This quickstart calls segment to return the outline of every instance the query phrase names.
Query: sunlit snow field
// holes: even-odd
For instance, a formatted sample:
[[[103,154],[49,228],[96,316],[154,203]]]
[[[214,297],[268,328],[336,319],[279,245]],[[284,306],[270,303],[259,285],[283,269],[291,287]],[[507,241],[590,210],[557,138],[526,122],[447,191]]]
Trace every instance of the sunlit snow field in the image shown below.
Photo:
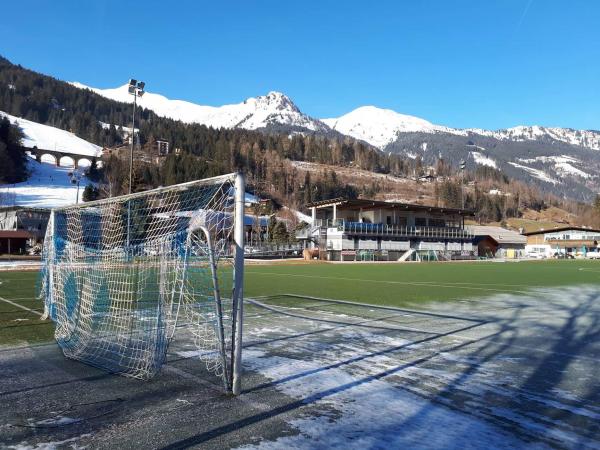
[[[69,173],[73,172],[74,167],[57,167],[51,162],[45,162],[39,163],[29,157],[28,164],[28,169],[31,175],[27,181],[9,185],[1,185],[0,190],[0,201],[3,207],[15,205],[31,207],[43,207],[47,208],[65,206],[76,203],[77,195],[77,186],[72,183]],[[80,199],[86,184],[88,184],[87,178],[82,178],[79,191]]]

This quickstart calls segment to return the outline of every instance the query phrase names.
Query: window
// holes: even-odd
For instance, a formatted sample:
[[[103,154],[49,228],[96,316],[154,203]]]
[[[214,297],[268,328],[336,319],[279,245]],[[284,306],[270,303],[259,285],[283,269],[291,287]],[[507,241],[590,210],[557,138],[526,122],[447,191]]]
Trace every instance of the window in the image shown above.
[[[422,227],[427,226],[427,219],[425,218],[415,218],[415,226]]]
[[[429,226],[434,227],[445,227],[446,225],[446,223],[444,219],[430,219],[429,222]]]
[[[387,216],[386,219],[386,224],[388,225],[392,225],[392,218],[391,216]]]

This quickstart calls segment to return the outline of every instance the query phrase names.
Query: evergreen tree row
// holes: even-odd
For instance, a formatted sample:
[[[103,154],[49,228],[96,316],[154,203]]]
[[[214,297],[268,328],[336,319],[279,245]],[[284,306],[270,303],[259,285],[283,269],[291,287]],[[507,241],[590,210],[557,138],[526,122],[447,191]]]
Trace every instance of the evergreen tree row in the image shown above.
[[[14,183],[24,181],[27,175],[26,161],[26,157],[20,148],[22,134],[19,128],[11,124],[9,120],[5,117],[0,117],[0,183]]]

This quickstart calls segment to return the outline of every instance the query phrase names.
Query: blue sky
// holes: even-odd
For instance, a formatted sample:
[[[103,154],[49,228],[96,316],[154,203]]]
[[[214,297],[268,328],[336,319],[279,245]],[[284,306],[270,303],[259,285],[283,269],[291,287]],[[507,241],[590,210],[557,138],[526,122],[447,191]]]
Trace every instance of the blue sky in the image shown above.
[[[456,127],[502,128],[525,123],[600,130],[600,1],[555,0],[323,1],[288,2],[284,1],[115,1],[19,0],[2,4],[3,14],[12,20],[0,20],[0,54],[21,65],[66,80],[78,81],[96,87],[116,87],[132,76],[145,80],[150,91],[203,104],[219,105],[278,90],[290,96],[303,111],[315,117],[337,117],[361,105],[374,105],[425,118],[435,123]]]

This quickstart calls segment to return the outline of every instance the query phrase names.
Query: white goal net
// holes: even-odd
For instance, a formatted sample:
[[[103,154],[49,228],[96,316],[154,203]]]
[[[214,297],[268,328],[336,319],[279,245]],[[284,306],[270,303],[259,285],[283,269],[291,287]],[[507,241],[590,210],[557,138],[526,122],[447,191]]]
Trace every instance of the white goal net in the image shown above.
[[[56,323],[55,338],[66,356],[112,372],[141,379],[149,379],[157,373],[165,361],[169,344],[174,337],[188,339],[209,370],[221,378],[226,389],[239,392],[242,320],[244,184],[241,173],[222,176],[53,210],[44,243],[41,289],[47,314]]]

